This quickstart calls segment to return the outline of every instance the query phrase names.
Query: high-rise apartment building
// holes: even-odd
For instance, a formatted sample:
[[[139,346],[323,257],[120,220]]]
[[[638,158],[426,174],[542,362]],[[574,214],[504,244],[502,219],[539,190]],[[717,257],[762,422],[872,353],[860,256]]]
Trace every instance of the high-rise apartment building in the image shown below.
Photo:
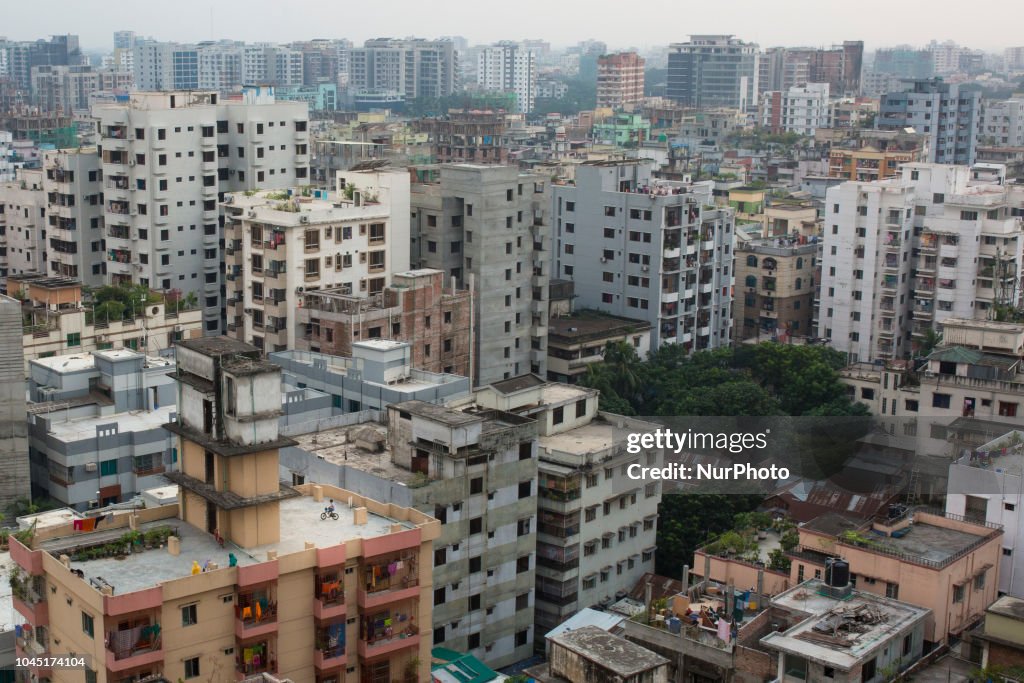
[[[980,94],[976,91],[964,91],[956,84],[945,83],[940,79],[905,81],[903,91],[886,93],[881,99],[877,127],[882,130],[900,130],[911,128],[928,138],[929,162],[968,165],[974,163],[982,113]]]
[[[22,306],[20,300],[0,295],[0,470],[3,474],[0,478],[0,505],[5,509],[20,498],[31,498],[29,454],[27,438],[26,407],[24,380],[25,375],[22,354],[21,332],[22,324]]]
[[[44,272],[47,256],[47,248],[43,236],[46,226],[47,199],[43,194],[43,171],[39,169],[22,169],[17,170],[15,180],[0,185],[0,258],[0,285],[6,292],[6,280],[9,275]]]
[[[931,330],[937,330],[946,318],[990,319],[997,305],[1017,305],[1021,296],[1018,285],[1024,235],[1020,218],[1024,197],[1017,188],[1004,186],[1003,180],[980,177],[982,169],[934,164],[912,163],[901,166],[899,178],[874,182],[848,182],[829,189],[825,208],[818,336],[830,339],[831,346],[848,354],[853,362],[908,357]]]
[[[105,239],[104,228],[103,185],[98,150],[94,147],[51,150],[44,152],[42,191],[46,197],[47,261],[44,272],[56,277],[77,279],[87,286],[93,287],[103,284],[106,271],[106,262],[102,245]]]
[[[875,72],[889,74],[902,78],[911,79],[929,79],[935,76],[935,63],[934,56],[929,49],[915,49],[908,47],[878,49],[875,53],[872,70]]]
[[[655,428],[652,424],[599,411],[597,390],[545,381],[534,375],[527,375],[485,386],[476,393],[477,406],[509,412],[535,421],[538,438],[537,450],[536,603],[536,631],[544,634],[584,607],[609,605],[631,589],[643,574],[653,571],[658,502],[662,499],[660,483],[629,480],[626,469],[633,463],[653,467],[661,466],[662,454],[655,449],[641,456],[625,453],[625,434],[643,432]]]
[[[441,166],[439,183],[415,183],[412,188],[413,236],[412,260],[416,266],[442,270],[473,294],[474,345],[471,352],[474,385],[482,385],[531,372],[546,374],[546,332],[548,319],[549,241],[547,177],[521,173],[513,167],[455,164]]]
[[[477,86],[486,91],[510,92],[516,95],[517,111],[525,113],[532,111],[535,103],[537,82],[536,59],[534,52],[512,42],[502,42],[497,45],[481,48],[477,57]]]
[[[981,122],[978,134],[978,146],[995,147],[1024,147],[1024,98],[1012,98],[1004,101],[985,101],[982,106]]]
[[[970,49],[959,45],[951,40],[940,43],[934,40],[929,43],[926,49],[931,53],[935,72],[936,75],[947,75],[960,71],[963,58],[972,54]]]
[[[783,91],[802,83],[828,83],[831,94],[852,96],[859,94],[863,64],[863,41],[845,41],[841,44],[827,48],[770,48],[761,55],[759,67],[760,71],[759,86],[762,91]]]
[[[398,39],[381,38],[366,41],[362,48],[353,48],[349,54],[349,85],[357,93],[398,94],[406,99],[443,97],[453,94],[457,86],[457,57],[453,43],[449,40]]]
[[[761,94],[760,104],[758,116],[762,127],[769,129],[773,133],[793,133],[805,136],[813,136],[816,129],[830,127],[829,83],[806,83],[794,86],[785,91],[769,91]]]
[[[815,290],[816,263],[818,243],[797,236],[784,235],[738,242],[736,247],[735,276],[738,287],[735,304],[734,329],[737,341],[752,338],[779,338],[785,336],[812,336],[814,332],[811,325]]]
[[[199,88],[199,64],[198,51],[195,46],[147,40],[135,42],[132,58],[132,66],[135,86],[138,90],[148,91],[193,90]]]
[[[729,345],[731,337],[733,290],[734,210],[713,207],[711,184],[658,181],[652,177],[653,165],[646,161],[624,160],[586,163],[578,167],[574,185],[553,185],[552,219],[555,223],[552,276],[575,281],[576,307],[597,309],[616,315],[646,320],[652,324],[651,349],[667,343],[678,343],[690,350],[711,349]]]
[[[1024,46],[1019,47],[1009,47],[1004,50],[1004,66],[1006,70],[1011,72],[1024,70]]]
[[[100,89],[101,80],[98,72],[88,65],[34,66],[31,73],[32,102],[42,111],[69,114],[87,111],[89,107],[89,96]]]
[[[537,516],[537,421],[486,405],[474,412],[446,408],[421,401],[404,401],[387,407],[388,443],[393,469],[426,478],[426,483],[412,492],[414,507],[428,511],[443,523],[442,532],[434,544],[433,644],[473,653],[492,666],[506,666],[531,656],[537,629],[534,621],[536,550],[539,527]]]
[[[295,314],[303,301],[303,291],[336,288],[354,297],[379,296],[390,283],[392,273],[409,269],[409,176],[405,172],[387,171],[339,172],[342,196],[332,198],[325,190],[316,197],[286,192],[236,193],[225,198],[225,261],[228,334],[269,352],[296,348],[298,339],[312,337],[312,331],[299,323]]]
[[[261,188],[287,188],[305,183],[309,175],[308,109],[306,103],[274,101],[272,89],[247,89],[241,101],[222,102],[214,92],[135,93],[127,104],[97,106],[94,111],[101,134],[107,283],[136,282],[154,289],[195,292],[205,310],[204,324],[208,332],[219,331],[222,308],[219,206],[220,193]]]
[[[620,110],[627,105],[638,105],[644,97],[644,70],[645,60],[633,51],[599,56],[597,74],[597,106]]]
[[[728,107],[743,110],[757,105],[759,90],[759,50],[756,44],[746,43],[729,35],[692,35],[690,42],[672,44],[669,48],[666,97],[685,106],[697,108]]]

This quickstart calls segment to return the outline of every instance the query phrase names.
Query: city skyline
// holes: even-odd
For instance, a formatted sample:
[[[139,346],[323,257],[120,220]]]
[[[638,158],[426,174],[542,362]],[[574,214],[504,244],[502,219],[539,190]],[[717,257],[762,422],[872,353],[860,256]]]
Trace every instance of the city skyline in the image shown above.
[[[867,11],[852,14],[838,6],[824,6],[805,0],[785,1],[785,11],[744,0],[727,0],[712,7],[680,8],[667,0],[655,0],[632,18],[609,21],[608,12],[580,13],[578,2],[560,5],[524,0],[520,10],[494,23],[486,6],[461,0],[451,0],[443,15],[414,10],[412,3],[401,0],[344,8],[301,0],[288,6],[259,0],[244,3],[236,0],[214,4],[197,0],[178,2],[179,12],[166,14],[161,7],[141,5],[134,7],[131,16],[113,15],[113,5],[107,2],[63,3],[60,13],[43,15],[24,5],[7,7],[6,38],[28,40],[59,33],[78,34],[86,51],[109,49],[114,30],[132,30],[165,41],[190,42],[231,39],[253,42],[285,42],[315,38],[347,38],[358,42],[380,36],[417,37],[464,36],[474,45],[500,40],[538,38],[562,47],[590,39],[606,42],[610,48],[651,48],[685,40],[689,34],[727,33],[764,47],[780,45],[823,45],[864,38],[868,50],[905,44],[924,45],[931,40],[952,41],[991,53],[1020,43],[1008,23],[990,22],[991,14],[961,16],[951,36],[950,26],[923,1],[894,4],[871,0],[860,6]],[[813,33],[804,23],[774,21],[781,16],[816,16]],[[682,14],[679,24],[662,21],[664,15]],[[887,22],[879,23],[874,9],[884,10]]]

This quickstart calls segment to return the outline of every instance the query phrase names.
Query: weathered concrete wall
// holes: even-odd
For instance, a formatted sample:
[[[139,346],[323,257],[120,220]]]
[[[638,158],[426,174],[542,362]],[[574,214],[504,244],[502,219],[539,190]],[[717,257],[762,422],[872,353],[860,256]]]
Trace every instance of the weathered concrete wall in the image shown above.
[[[20,497],[30,497],[31,493],[29,460],[28,453],[25,396],[25,379],[22,342],[22,321],[21,304],[17,300],[0,295],[0,511]]]

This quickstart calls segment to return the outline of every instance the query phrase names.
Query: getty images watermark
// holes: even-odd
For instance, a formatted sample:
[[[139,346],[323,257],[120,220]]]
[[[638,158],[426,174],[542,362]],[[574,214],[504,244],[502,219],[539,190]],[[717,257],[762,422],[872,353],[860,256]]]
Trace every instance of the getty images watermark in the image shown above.
[[[736,455],[750,451],[762,451],[768,447],[769,428],[759,432],[712,433],[696,431],[692,429],[680,432],[665,428],[650,431],[628,433],[626,451],[631,455],[653,450],[678,455],[689,452],[716,451]],[[697,463],[691,465],[676,462],[654,467],[632,462],[626,469],[626,476],[632,480],[659,481],[771,481],[786,480],[791,476],[789,468],[771,464],[756,466],[748,462],[736,462],[731,464]]]

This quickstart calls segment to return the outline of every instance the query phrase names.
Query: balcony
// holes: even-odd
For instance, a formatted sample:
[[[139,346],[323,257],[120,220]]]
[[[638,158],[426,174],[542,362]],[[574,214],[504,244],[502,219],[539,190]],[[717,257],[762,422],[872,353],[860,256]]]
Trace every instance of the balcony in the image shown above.
[[[420,636],[418,632],[409,632],[414,628],[411,624],[400,632],[389,637],[369,638],[360,638],[357,648],[359,656],[365,659],[394,653],[409,648],[418,648],[420,643]]]
[[[315,667],[322,670],[324,669],[345,666],[347,662],[345,636],[345,623],[343,619],[341,622],[324,626],[317,629],[314,656],[314,663]]]
[[[106,667],[113,671],[122,671],[127,669],[151,664],[162,661],[163,657],[161,642],[161,628],[158,623],[137,625],[133,627],[107,632],[105,653]]]
[[[416,556],[398,558],[393,556],[382,561],[366,564],[361,570],[364,580],[363,584],[357,594],[357,604],[362,609],[369,609],[400,601],[419,597],[420,592],[417,569]]]
[[[277,628],[277,602],[271,599],[267,592],[248,592],[239,594],[235,610],[236,614],[235,629],[236,636],[240,638],[250,638],[274,632]]]
[[[235,643],[236,663],[235,680],[240,681],[264,673],[276,673],[276,660],[271,640],[263,640]]]
[[[893,291],[897,289],[899,282],[897,276],[884,276],[880,282],[880,285],[883,290]]]

